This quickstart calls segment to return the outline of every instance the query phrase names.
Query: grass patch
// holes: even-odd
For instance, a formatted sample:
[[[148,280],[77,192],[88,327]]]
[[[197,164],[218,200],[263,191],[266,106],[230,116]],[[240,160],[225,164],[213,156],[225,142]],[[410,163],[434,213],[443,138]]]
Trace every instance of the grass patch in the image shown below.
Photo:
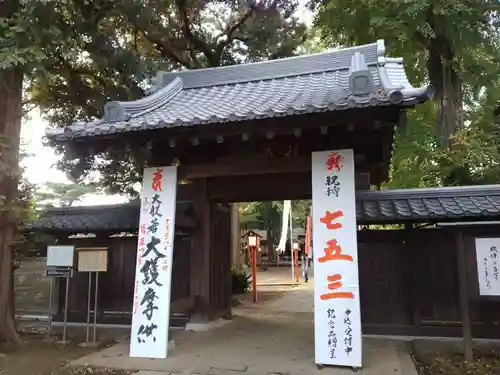
[[[419,375],[496,375],[500,374],[500,351],[497,349],[476,349],[474,353],[474,361],[465,361],[463,356],[457,349],[455,345],[447,347],[440,346],[433,349],[432,343],[424,349],[422,348],[423,344],[417,345],[413,343],[409,347]]]

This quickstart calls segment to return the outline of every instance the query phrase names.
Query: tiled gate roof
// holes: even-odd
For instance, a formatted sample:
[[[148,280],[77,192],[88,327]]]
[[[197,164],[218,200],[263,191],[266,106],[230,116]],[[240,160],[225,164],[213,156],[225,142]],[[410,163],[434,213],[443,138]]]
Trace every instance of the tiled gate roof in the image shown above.
[[[434,92],[432,86],[412,87],[406,75],[402,58],[385,57],[384,41],[379,41],[371,44],[314,54],[255,63],[175,72],[158,72],[152,94],[135,101],[107,103],[104,109],[104,118],[87,123],[83,122],[75,123],[64,128],[47,129],[46,137],[62,141],[78,138],[152,129],[193,126],[199,124],[223,123],[348,109],[352,108],[394,105],[411,106],[427,100]]]

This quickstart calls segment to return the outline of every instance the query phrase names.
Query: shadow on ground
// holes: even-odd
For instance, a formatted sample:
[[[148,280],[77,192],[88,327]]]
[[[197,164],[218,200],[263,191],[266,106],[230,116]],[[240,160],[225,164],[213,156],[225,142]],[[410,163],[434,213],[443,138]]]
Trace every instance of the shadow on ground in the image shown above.
[[[73,366],[86,365],[139,370],[218,375],[251,375],[282,374],[293,375],[318,374],[327,375],[352,373],[352,369],[328,368],[318,370],[314,364],[314,347],[312,301],[312,290],[308,287],[299,287],[278,299],[258,305],[244,304],[235,309],[235,317],[218,328],[203,332],[174,331],[175,348],[169,352],[169,358],[164,360],[141,359],[128,357],[128,343],[124,342],[100,352],[89,355],[73,362]],[[383,375],[392,374],[415,375],[416,373],[405,343],[391,340],[365,339],[363,343],[364,347],[364,369],[358,373],[369,375]]]

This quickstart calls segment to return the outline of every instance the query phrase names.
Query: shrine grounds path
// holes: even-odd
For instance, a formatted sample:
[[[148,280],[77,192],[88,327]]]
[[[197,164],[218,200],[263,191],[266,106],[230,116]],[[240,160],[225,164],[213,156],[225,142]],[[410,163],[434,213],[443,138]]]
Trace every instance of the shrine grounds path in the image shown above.
[[[69,366],[94,366],[138,371],[137,375],[195,374],[208,375],[332,375],[353,374],[352,369],[326,367],[320,370],[314,364],[313,303],[313,287],[311,279],[308,284],[303,284],[286,292],[279,298],[255,305],[247,301],[234,309],[234,320],[221,321],[215,328],[203,332],[177,331],[172,332],[176,347],[169,351],[169,358],[164,360],[128,358],[129,345],[126,341],[74,361]],[[379,338],[366,337],[363,341],[364,359],[364,368],[356,373],[364,375],[417,375],[405,342]]]

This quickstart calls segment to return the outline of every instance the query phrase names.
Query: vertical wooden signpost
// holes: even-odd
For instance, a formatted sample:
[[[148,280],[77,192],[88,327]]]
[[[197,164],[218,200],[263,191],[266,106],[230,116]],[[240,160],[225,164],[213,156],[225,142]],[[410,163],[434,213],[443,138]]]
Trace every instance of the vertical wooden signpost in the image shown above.
[[[78,259],[78,272],[88,272],[88,293],[87,310],[86,333],[86,341],[88,344],[90,337],[90,325],[91,307],[92,303],[91,299],[92,295],[92,275],[95,274],[94,292],[93,335],[92,343],[96,343],[97,339],[97,324],[98,302],[99,274],[101,272],[106,272],[108,265],[108,248],[77,248]]]
[[[132,319],[130,353],[130,357],[157,358],[166,358],[168,353],[171,284],[176,203],[177,181],[177,167],[144,168],[138,241],[138,247]]]
[[[312,223],[313,229],[315,279],[314,284],[315,363],[319,366],[328,365],[345,366],[355,368],[362,368],[362,339],[360,309],[356,222],[354,157],[352,149],[344,150],[317,152],[312,152],[312,187],[313,209]]]

